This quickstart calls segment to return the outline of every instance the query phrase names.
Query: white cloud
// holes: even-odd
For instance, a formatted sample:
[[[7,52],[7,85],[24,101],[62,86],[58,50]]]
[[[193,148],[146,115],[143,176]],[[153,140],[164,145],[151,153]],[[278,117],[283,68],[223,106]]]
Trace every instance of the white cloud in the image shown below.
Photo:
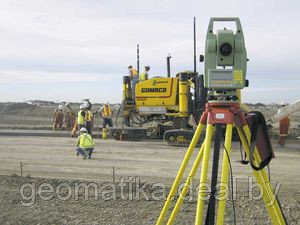
[[[48,83],[54,80],[67,81],[71,75],[74,82],[82,81],[82,76],[87,81],[102,79],[115,81],[121,75],[126,73],[126,65],[135,63],[136,44],[141,43],[141,65],[150,64],[152,68],[151,73],[157,75],[164,75],[166,70],[165,58],[169,52],[172,56],[172,73],[192,68],[193,57],[192,34],[192,17],[197,16],[198,54],[203,53],[205,37],[209,16],[240,16],[244,30],[249,58],[249,79],[264,77],[270,79],[298,79],[299,74],[298,61],[300,49],[300,43],[293,38],[299,36],[298,25],[300,17],[298,12],[299,2],[290,0],[285,2],[269,0],[265,1],[204,1],[154,0],[146,1],[130,0],[126,1],[116,0],[109,1],[79,0],[48,0],[42,1],[32,0],[22,1],[13,0],[0,2],[0,19],[0,83],[9,82]],[[203,63],[197,67],[202,71]]]
[[[38,71],[34,71],[2,70],[0,73],[0,84],[13,83],[45,83],[50,84],[48,83],[70,82],[72,83],[77,82],[81,82],[102,81],[100,82],[108,81],[112,81],[120,78],[119,74],[106,74],[84,73],[61,72],[52,72]]]

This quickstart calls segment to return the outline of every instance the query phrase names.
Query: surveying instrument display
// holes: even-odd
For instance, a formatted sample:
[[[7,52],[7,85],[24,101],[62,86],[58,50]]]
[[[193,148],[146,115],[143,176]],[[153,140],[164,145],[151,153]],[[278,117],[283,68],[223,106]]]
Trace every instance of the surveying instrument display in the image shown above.
[[[248,81],[246,80],[247,62],[247,54],[245,46],[244,37],[240,21],[238,18],[212,18],[209,24],[206,38],[205,57],[204,86],[209,89],[208,96],[208,100],[236,101],[240,101],[239,90],[242,89],[248,85]],[[233,33],[233,30],[226,29],[214,31],[214,22],[220,22],[224,21],[235,22],[237,32]]]
[[[239,139],[244,151],[246,158],[243,160],[244,164],[250,164],[255,178],[261,190],[266,209],[274,225],[286,225],[287,223],[276,195],[270,182],[266,169],[274,155],[270,141],[264,117],[260,112],[246,112],[241,109],[241,99],[240,90],[249,85],[246,79],[247,61],[247,56],[242,28],[239,18],[211,18],[209,24],[206,39],[205,56],[200,57],[200,61],[205,61],[204,76],[204,85],[208,90],[208,101],[206,108],[201,117],[196,130],[162,210],[158,219],[156,225],[168,224],[169,225],[173,224],[193,180],[197,172],[201,166],[201,171],[196,213],[195,222],[196,225],[224,225],[226,202],[229,186],[229,179],[232,175],[230,156],[232,143],[233,129],[236,129]],[[196,146],[199,142],[200,135],[204,127],[206,127],[205,138],[199,150],[180,194],[177,198],[176,193]],[[215,33],[213,29],[215,22],[233,22],[236,26],[235,32],[229,29],[217,30]],[[211,151],[211,147],[213,147],[213,151],[211,175],[211,180],[210,184],[207,183]],[[223,155],[220,180],[218,174],[219,170],[220,152],[221,146],[223,149]],[[177,200],[173,209],[168,218],[166,218],[169,213],[169,209],[174,199]],[[235,210],[233,210],[234,215],[232,224],[239,224],[236,220]],[[204,203],[208,200],[208,205],[206,208]],[[232,198],[233,207],[234,209],[234,201]]]

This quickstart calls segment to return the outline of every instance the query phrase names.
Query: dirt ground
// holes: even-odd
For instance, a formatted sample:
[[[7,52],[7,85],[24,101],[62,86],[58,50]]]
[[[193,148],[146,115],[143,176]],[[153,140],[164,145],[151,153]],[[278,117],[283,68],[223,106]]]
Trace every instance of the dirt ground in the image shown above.
[[[0,102],[0,129],[10,129],[51,130],[53,126],[52,122],[54,110],[58,107],[58,104],[54,105],[52,103],[48,105],[33,105],[25,103],[6,103]],[[276,105],[247,104],[251,111],[258,111],[262,112],[267,120],[273,115],[277,113],[277,111],[280,106]],[[295,139],[300,136],[300,112],[296,112],[288,117],[290,118],[291,126],[289,130],[289,139]],[[269,130],[270,135],[275,138],[279,135],[278,123],[274,123]],[[94,129],[102,127],[103,122],[99,115],[95,114]],[[113,116],[114,126],[117,126],[116,122],[115,122],[119,106],[118,104],[112,104],[113,110]],[[73,110],[77,113],[79,109],[79,103],[72,103],[71,106]],[[92,112],[95,112],[100,109],[101,104],[93,104]],[[121,118],[119,118],[117,123],[120,127],[121,124]],[[151,124],[148,124],[144,126],[151,126]],[[65,129],[65,123],[62,128]]]
[[[142,185],[146,183],[145,194],[150,197],[155,191],[155,183],[165,185],[167,193],[176,174],[186,149],[178,147],[171,147],[161,142],[120,142],[112,140],[96,140],[96,149],[92,159],[86,160],[76,156],[74,149],[75,140],[66,138],[28,137],[0,137],[0,224],[102,224],[106,225],[155,224],[164,200],[144,197],[140,199],[130,197],[130,184],[136,192],[136,184]],[[280,183],[279,198],[289,224],[295,225],[300,224],[300,180],[299,176],[300,166],[300,149],[299,142],[288,142],[285,149],[280,148],[274,143],[276,157],[271,163],[271,179],[274,186]],[[235,205],[237,224],[271,224],[262,201],[250,200],[248,191],[249,183],[248,177],[252,175],[249,166],[239,164],[240,153],[235,142],[231,158],[233,174],[236,180],[236,196]],[[61,199],[60,194],[65,195],[69,193],[66,188],[58,189],[59,184],[63,183],[73,187],[76,183],[82,183],[87,184],[96,183],[99,187],[99,199],[95,200],[93,190],[88,193],[89,200],[84,200],[83,192],[79,192],[79,199],[75,199],[75,194],[67,199]],[[184,204],[175,224],[193,224],[195,214],[196,200],[192,198]],[[30,184],[34,186],[34,205],[24,206],[25,199],[20,188],[25,184]],[[50,200],[45,201],[36,193],[42,182],[54,187],[54,194]],[[116,199],[107,199],[103,184],[116,185]],[[233,225],[233,216],[232,201],[228,200],[225,223]],[[122,192],[121,185],[123,179],[127,187]],[[22,162],[22,169],[23,177],[20,177],[20,162]],[[197,185],[199,175],[198,173],[193,184]],[[31,192],[26,189],[25,194],[29,197]],[[113,178],[113,169],[117,169]]]

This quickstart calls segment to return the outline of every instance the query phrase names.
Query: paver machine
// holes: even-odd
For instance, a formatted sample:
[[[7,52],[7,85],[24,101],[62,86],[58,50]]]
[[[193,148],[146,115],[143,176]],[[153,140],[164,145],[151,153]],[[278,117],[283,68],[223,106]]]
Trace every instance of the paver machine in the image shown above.
[[[111,133],[114,138],[128,140],[137,140],[145,138],[163,138],[170,144],[181,144],[188,143],[191,139],[194,133],[194,128],[205,106],[206,92],[203,86],[203,76],[193,72],[187,71],[178,73],[175,77],[155,77],[145,81],[137,83],[135,89],[135,96],[132,95],[132,90],[129,76],[123,76],[123,100],[118,114],[122,117],[122,127],[112,129]]]
[[[159,76],[153,77],[145,81],[139,82],[135,85],[135,89],[134,93],[130,76],[123,76],[123,98],[118,114],[116,123],[121,118],[122,127],[110,129],[111,136],[119,140],[139,140],[147,138],[163,139],[170,144],[179,145],[189,143],[194,134],[194,130],[205,107],[207,90],[203,85],[203,75],[196,72],[196,35],[195,17],[194,19],[194,70],[179,72],[175,76],[171,76],[170,69],[170,56],[167,57],[167,76]]]

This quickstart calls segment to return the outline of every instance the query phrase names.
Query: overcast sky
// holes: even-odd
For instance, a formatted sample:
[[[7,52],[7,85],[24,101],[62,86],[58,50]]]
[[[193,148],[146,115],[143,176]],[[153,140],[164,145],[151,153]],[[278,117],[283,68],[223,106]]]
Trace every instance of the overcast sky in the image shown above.
[[[141,45],[141,66],[148,64],[152,67],[150,76],[166,75],[166,57],[169,52],[172,56],[171,71],[173,75],[179,71],[193,68],[193,47],[192,36],[193,16],[197,17],[197,50],[199,54],[204,52],[205,36],[209,18],[215,16],[237,16],[241,18],[249,60],[247,77],[250,81],[250,87],[243,90],[243,102],[262,102],[266,103],[286,101],[290,102],[300,98],[300,76],[299,63],[300,43],[299,39],[300,5],[299,1],[293,0],[280,1],[272,0],[259,0],[247,1],[229,0],[225,1],[151,0],[147,1],[135,0],[112,0],[108,1],[94,0],[0,0],[0,101],[21,101],[31,99],[70,101],[79,101],[84,98],[90,97],[93,102],[102,102],[106,100],[113,102],[120,102],[121,96],[122,76],[127,74],[127,64],[136,64],[136,43]],[[198,63],[198,72],[203,72],[203,64]]]

